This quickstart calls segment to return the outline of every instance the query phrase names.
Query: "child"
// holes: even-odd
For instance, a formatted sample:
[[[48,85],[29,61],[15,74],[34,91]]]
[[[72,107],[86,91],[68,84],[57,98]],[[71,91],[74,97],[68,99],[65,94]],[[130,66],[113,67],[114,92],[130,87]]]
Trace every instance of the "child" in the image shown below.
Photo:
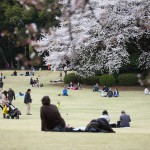
[[[64,96],[68,96],[68,92],[67,87],[64,87],[63,92],[62,96],[63,95]]]
[[[57,107],[59,111],[60,109],[60,102],[57,102]]]

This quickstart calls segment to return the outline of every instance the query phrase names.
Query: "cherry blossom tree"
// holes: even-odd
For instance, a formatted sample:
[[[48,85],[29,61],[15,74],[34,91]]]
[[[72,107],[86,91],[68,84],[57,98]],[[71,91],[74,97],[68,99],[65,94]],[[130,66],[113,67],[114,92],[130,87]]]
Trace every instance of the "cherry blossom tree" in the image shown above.
[[[57,68],[59,64],[63,63],[67,60],[72,64],[67,68],[75,70],[82,76],[89,76],[94,74],[96,70],[100,70],[102,72],[100,73],[107,72],[111,74],[115,72],[119,72],[119,69],[125,64],[130,63],[129,58],[129,54],[126,48],[126,42],[130,39],[136,39],[136,43],[138,47],[137,51],[140,51],[141,54],[139,58],[139,66],[148,69],[150,68],[150,49],[148,46],[146,50],[138,46],[138,42],[144,34],[148,39],[150,35],[150,1],[148,0],[85,0],[60,0],[59,2],[62,6],[62,17],[57,18],[60,22],[60,27],[54,28],[50,28],[48,34],[43,35],[43,38],[42,38],[34,44],[35,49],[41,54],[45,51],[48,51],[49,55],[44,57],[46,64],[51,64],[53,69]]]

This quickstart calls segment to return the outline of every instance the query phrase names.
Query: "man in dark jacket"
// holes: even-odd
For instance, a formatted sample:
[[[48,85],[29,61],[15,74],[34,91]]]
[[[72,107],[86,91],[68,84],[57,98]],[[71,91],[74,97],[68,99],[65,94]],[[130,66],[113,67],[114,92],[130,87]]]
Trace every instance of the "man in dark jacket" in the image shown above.
[[[113,95],[113,92],[111,88],[110,88],[108,92],[107,91],[107,96],[110,97],[114,96]]]
[[[24,102],[27,106],[27,111],[26,115],[32,115],[30,112],[30,103],[32,103],[32,100],[30,95],[31,91],[31,89],[28,89],[26,93],[24,98]]]
[[[113,131],[113,130],[110,126],[108,122],[105,118],[97,118],[99,119],[95,119],[90,122],[87,126],[85,130],[85,131],[90,132],[99,132],[110,133],[108,132],[112,133],[115,133],[115,131]]]
[[[51,104],[50,105],[50,100],[49,96],[44,96],[41,101],[42,101],[43,107],[42,105],[40,110],[41,124],[41,130],[44,131],[53,131],[57,128],[61,130],[64,130],[66,125],[64,120],[61,116],[56,106]]]
[[[121,112],[120,121],[118,121],[117,126],[120,127],[130,127],[130,121],[131,123],[130,115],[127,115],[125,111],[123,111]]]
[[[8,99],[11,104],[12,102],[13,98],[15,101],[15,92],[11,89],[13,88],[9,88],[8,93]]]

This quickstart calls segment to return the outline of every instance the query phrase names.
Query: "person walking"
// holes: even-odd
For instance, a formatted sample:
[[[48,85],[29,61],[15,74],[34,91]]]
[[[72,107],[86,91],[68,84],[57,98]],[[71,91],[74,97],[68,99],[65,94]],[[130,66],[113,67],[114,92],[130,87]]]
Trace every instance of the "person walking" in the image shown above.
[[[13,98],[15,101],[15,92],[11,89],[13,88],[9,88],[8,93],[8,99],[11,104],[12,102]]]
[[[31,95],[30,97],[31,89],[28,89],[25,95],[24,100],[25,105],[26,103],[27,109],[26,115],[32,115],[30,112],[30,106],[32,102]]]

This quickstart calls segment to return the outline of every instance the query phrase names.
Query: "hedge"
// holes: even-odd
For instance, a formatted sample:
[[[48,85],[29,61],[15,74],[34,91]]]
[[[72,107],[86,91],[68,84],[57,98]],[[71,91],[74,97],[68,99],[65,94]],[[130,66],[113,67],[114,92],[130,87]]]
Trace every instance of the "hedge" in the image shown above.
[[[71,80],[73,83],[76,83],[77,77],[75,73],[71,73],[67,74],[64,78],[64,82],[65,84],[69,84]]]
[[[115,79],[114,75],[105,74],[101,76],[100,75],[99,82],[100,85],[104,85],[111,86],[116,85],[116,77]]]
[[[99,76],[93,76],[86,78],[81,77],[77,75],[75,73],[71,73],[67,74],[64,78],[64,82],[65,84],[69,84],[71,80],[73,83],[79,83],[77,82],[83,83],[89,85],[93,85],[97,83],[99,83]]]
[[[123,74],[119,75],[117,79],[118,79],[118,84],[120,85],[124,85],[131,86],[138,85],[138,82],[137,75],[132,73],[125,73],[127,74]]]
[[[94,84],[99,83],[99,80],[100,76],[92,76],[90,77],[89,77],[85,79],[84,79],[83,83],[89,85],[96,85]]]

